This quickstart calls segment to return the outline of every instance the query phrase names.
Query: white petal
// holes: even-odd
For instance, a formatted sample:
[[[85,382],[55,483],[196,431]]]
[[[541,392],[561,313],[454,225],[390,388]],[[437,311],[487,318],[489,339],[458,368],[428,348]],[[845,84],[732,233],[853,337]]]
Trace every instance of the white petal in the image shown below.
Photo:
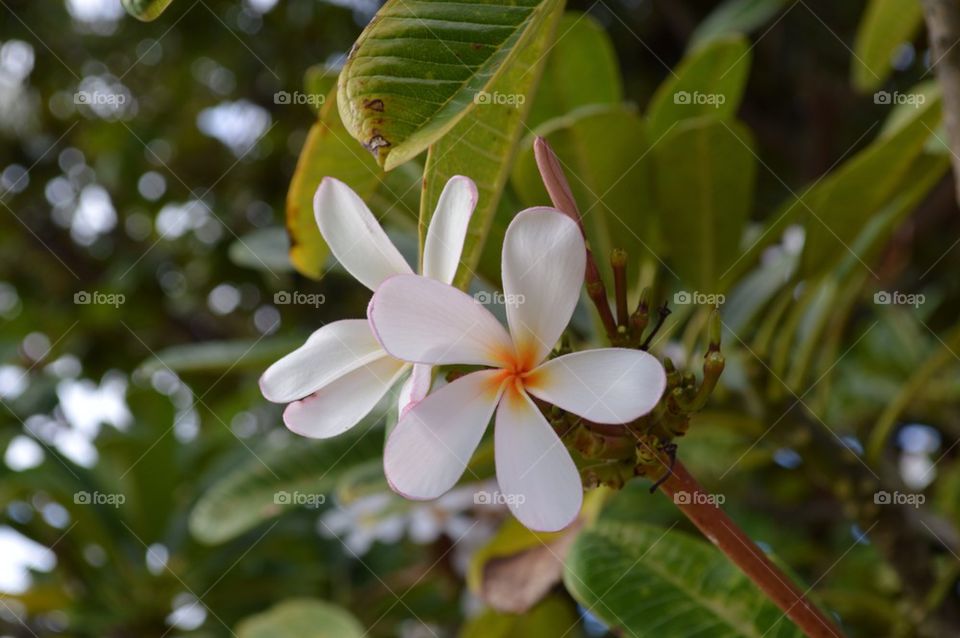
[[[553,429],[527,395],[511,386],[504,394],[497,411],[495,430],[495,461],[497,478],[503,498],[516,518],[528,528],[538,531],[556,531],[564,528],[575,519],[581,508],[583,493],[580,475],[567,450]]]
[[[353,427],[372,411],[410,365],[383,354],[381,358],[342,376],[303,400],[291,403],[286,408],[283,415],[284,422],[291,431],[310,438],[329,438],[339,435]]]
[[[372,291],[386,278],[393,275],[413,272],[387,236],[362,199],[349,187],[337,179],[325,177],[320,184],[314,198],[314,211],[320,231],[335,257],[349,273]]]
[[[491,370],[471,373],[454,381],[432,393],[410,410],[400,421],[388,437],[384,452],[384,468],[386,477],[393,490],[407,498],[418,499],[430,499],[438,497],[454,486],[464,471],[486,428],[501,393],[501,372]]]
[[[401,419],[406,413],[410,409],[425,397],[430,390],[432,378],[432,366],[421,364],[413,364],[411,374],[402,386],[398,402],[398,415]]]
[[[313,333],[303,345],[270,366],[260,378],[261,392],[268,401],[285,403],[305,397],[322,388],[336,379],[366,364],[384,356],[384,352],[365,320],[342,320],[325,325]]]
[[[454,176],[446,184],[438,200],[437,206],[428,228],[424,246],[422,274],[448,284],[453,282],[460,260],[464,241],[471,217],[478,200],[477,187],[471,179],[461,176]]]
[[[508,320],[512,337],[521,360],[532,366],[542,361],[549,353],[566,327],[577,303],[585,272],[585,245],[579,228],[572,219],[553,209],[541,207],[525,210],[516,216],[506,231],[502,257],[502,273]]]
[[[472,297],[453,287],[438,281],[414,275],[398,275],[387,280],[376,290],[368,308],[368,316],[378,339],[385,349],[395,357],[410,362],[432,364],[467,364],[501,366],[512,357],[513,347],[508,334],[492,314]]]
[[[605,348],[576,352],[555,358],[538,367],[524,379],[525,389],[534,396],[596,423],[617,424],[630,422],[652,410],[661,398],[666,385],[665,371],[659,361],[653,356],[643,351],[620,348]]]

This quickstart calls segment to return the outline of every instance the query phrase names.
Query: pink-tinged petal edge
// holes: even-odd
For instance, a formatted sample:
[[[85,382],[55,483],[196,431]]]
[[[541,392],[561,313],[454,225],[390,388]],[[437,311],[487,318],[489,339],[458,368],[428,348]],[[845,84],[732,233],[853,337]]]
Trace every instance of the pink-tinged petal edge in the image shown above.
[[[288,404],[283,413],[284,424],[294,433],[310,438],[322,439],[334,437],[344,433],[354,427],[375,408],[410,366],[386,355],[376,361],[361,367],[337,379],[320,390],[301,400]]]
[[[472,297],[456,288],[438,281],[417,275],[396,275],[385,280],[376,290],[368,306],[368,316],[373,334],[386,351],[396,358],[413,363],[433,365],[457,364],[499,367],[512,357],[513,345],[507,332],[492,314]]]
[[[528,528],[540,532],[553,532],[566,528],[575,520],[582,506],[583,490],[580,474],[568,451],[553,429],[526,393],[510,386],[505,392],[498,406],[494,434],[497,481],[508,506],[515,517]]]
[[[432,366],[421,364],[413,364],[409,377],[403,384],[398,401],[398,418],[402,418],[409,410],[426,397],[430,390],[432,379]]]
[[[463,247],[471,218],[478,200],[478,192],[475,183],[468,177],[456,175],[448,180],[438,200],[436,209],[429,225],[424,245],[422,274],[445,283],[452,283],[460,263]]]
[[[653,355],[639,350],[620,348],[602,348],[571,353],[549,360],[531,372],[525,381],[525,387],[531,395],[594,422],[608,424],[628,423],[646,414],[657,405],[666,387],[666,375],[662,365]]]
[[[462,475],[488,424],[502,392],[502,383],[498,381],[499,371],[487,370],[468,374],[436,390],[407,412],[390,434],[384,449],[384,473],[392,490],[408,499],[417,500],[428,500],[439,497],[453,487]]]
[[[504,239],[501,268],[508,321],[512,338],[518,354],[534,366],[546,358],[566,328],[575,309],[583,283],[586,265],[586,250],[583,236],[576,222],[558,210],[546,207],[525,209],[516,215],[508,227]]]

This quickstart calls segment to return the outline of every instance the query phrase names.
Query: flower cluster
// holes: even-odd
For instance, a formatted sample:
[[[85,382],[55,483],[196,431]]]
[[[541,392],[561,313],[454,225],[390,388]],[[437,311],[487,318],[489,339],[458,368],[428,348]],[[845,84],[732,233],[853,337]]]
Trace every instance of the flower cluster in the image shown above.
[[[510,510],[525,526],[538,531],[555,531],[570,525],[581,509],[583,486],[576,464],[543,412],[552,406],[598,424],[624,424],[637,419],[655,407],[666,386],[665,370],[653,356],[638,349],[604,348],[551,356],[572,315],[580,295],[586,266],[586,246],[578,224],[556,209],[541,207],[518,212],[505,233],[501,270],[504,296],[524,301],[506,306],[508,329],[472,297],[451,285],[476,199],[474,182],[458,175],[447,183],[429,228],[424,249],[422,276],[413,273],[360,198],[341,182],[324,178],[314,200],[319,229],[340,263],[373,293],[366,320],[334,321],[313,334],[304,345],[269,368],[260,382],[269,401],[290,402],[283,416],[290,430],[320,439],[342,433],[360,421],[406,373],[410,373],[401,394],[400,419],[388,436],[384,454],[384,471],[392,490],[408,498],[421,500],[441,497],[459,481],[493,417],[496,480]],[[474,366],[474,370],[430,392],[432,367],[445,365]]]

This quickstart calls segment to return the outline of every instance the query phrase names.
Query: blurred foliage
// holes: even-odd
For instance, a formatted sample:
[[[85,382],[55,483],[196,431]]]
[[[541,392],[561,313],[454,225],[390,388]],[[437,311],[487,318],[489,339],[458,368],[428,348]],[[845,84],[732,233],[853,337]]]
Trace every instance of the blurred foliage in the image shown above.
[[[375,38],[377,23],[358,48],[368,54],[334,81],[377,3],[239,0],[157,2],[124,2],[152,22],[131,19],[117,0],[36,2],[7,0],[0,5],[0,365],[1,533],[15,532],[40,544],[1,551],[32,567],[0,596],[0,634],[15,636],[305,635],[335,621],[342,636],[550,636],[605,635],[610,627],[657,636],[763,634],[779,616],[667,502],[638,481],[598,501],[599,518],[572,532],[564,584],[539,572],[549,594],[523,614],[503,614],[480,602],[486,562],[552,554],[555,541],[517,534],[501,510],[460,503],[409,503],[388,493],[377,463],[387,411],[379,412],[356,435],[312,443],[288,433],[256,387],[259,371],[330,319],[363,316],[369,295],[332,264],[313,223],[311,194],[322,175],[339,176],[361,193],[410,259],[416,259],[417,237],[448,174],[465,173],[477,180],[482,194],[469,254],[478,278],[463,269],[459,284],[497,286],[500,237],[516,209],[548,203],[531,158],[534,134],[548,137],[571,177],[592,246],[602,260],[616,247],[629,249],[632,298],[641,284],[674,309],[654,350],[694,372],[710,308],[696,300],[721,301],[727,366],[719,390],[680,444],[680,456],[750,535],[791,567],[851,635],[955,635],[958,630],[958,395],[960,223],[942,146],[940,101],[925,64],[929,53],[912,2],[789,3],[765,0],[588,3],[522,2],[509,11],[478,11],[487,48],[463,47],[470,62],[458,90],[400,88],[397,105],[418,117],[382,123],[351,79],[374,80],[373,93],[403,84],[396,78],[440,73],[448,54]],[[475,92],[524,97],[523,104],[475,104]],[[391,144],[380,164],[363,148],[374,135]],[[488,444],[470,465],[482,479],[492,476]],[[423,57],[387,65],[371,47],[396,45],[396,56]],[[575,320],[574,341],[600,343],[588,321]],[[877,502],[881,493],[924,498],[920,507]],[[427,6],[442,19],[457,18],[456,3]],[[391,1],[384,10],[406,15],[408,3]]]

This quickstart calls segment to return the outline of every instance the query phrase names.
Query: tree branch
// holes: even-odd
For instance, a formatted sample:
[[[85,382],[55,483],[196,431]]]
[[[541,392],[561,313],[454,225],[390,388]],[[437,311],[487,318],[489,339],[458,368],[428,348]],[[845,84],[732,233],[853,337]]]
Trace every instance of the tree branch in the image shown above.
[[[671,470],[669,476],[659,488],[676,503],[678,507],[691,522],[774,602],[791,620],[811,638],[836,638],[844,636],[833,622],[821,612],[765,554],[722,510],[707,499],[697,499],[694,494],[708,495],[678,459]],[[685,496],[681,499],[675,496],[682,492]]]
[[[942,90],[944,118],[952,162],[957,200],[960,202],[960,46],[957,46],[960,41],[960,3],[955,0],[921,0],[929,38],[934,68]]]

